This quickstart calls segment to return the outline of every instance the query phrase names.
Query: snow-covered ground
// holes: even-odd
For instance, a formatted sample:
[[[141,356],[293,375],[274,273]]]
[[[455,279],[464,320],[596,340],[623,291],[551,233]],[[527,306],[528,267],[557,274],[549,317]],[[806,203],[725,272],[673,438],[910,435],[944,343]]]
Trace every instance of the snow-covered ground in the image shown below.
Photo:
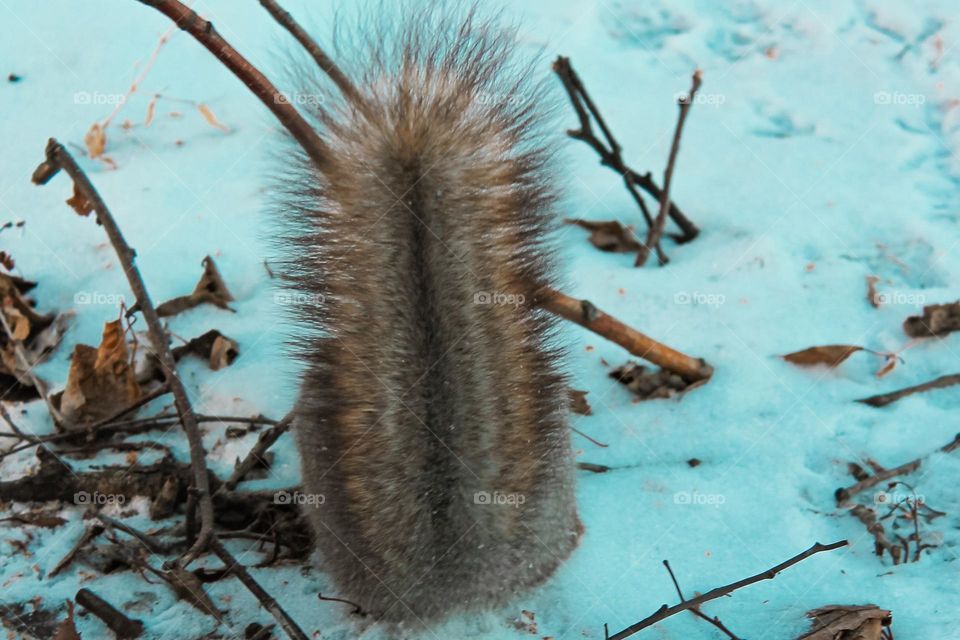
[[[913,345],[893,372],[877,379],[880,359],[861,352],[835,370],[798,368],[775,357],[815,345],[857,344],[879,351],[900,351],[908,341],[900,323],[924,304],[957,300],[960,163],[960,24],[952,1],[708,0],[529,0],[505,5],[523,23],[523,46],[544,50],[544,77],[554,54],[569,55],[636,169],[662,174],[676,118],[675,95],[688,89],[693,68],[702,68],[705,82],[688,122],[674,185],[675,199],[704,232],[682,248],[666,243],[670,266],[634,269],[631,256],[599,253],[576,227],[561,229],[562,265],[568,289],[660,340],[709,361],[717,370],[711,382],[680,399],[638,403],[607,373],[628,358],[620,348],[567,323],[574,386],[588,391],[594,415],[575,419],[575,427],[610,446],[603,449],[574,434],[579,460],[615,467],[609,474],[580,473],[578,497],[586,532],[580,548],[549,584],[494,613],[449,621],[426,638],[602,638],[604,622],[616,631],[676,599],[661,560],[669,558],[687,594],[705,590],[766,569],[814,543],[850,539],[850,548],[811,558],[781,575],[704,607],[743,638],[792,638],[806,628],[805,611],[826,604],[876,604],[892,610],[897,640],[926,640],[958,637],[958,454],[933,456],[909,480],[932,507],[949,514],[921,527],[926,541],[936,544],[916,563],[895,566],[873,554],[873,539],[859,522],[835,506],[834,490],[851,483],[846,463],[871,458],[890,467],[930,453],[954,438],[960,386],[911,397],[879,410],[853,400],[957,372],[960,338],[954,336]],[[108,132],[108,153],[118,168],[87,159],[83,163],[132,244],[155,301],[190,292],[207,254],[214,256],[235,298],[235,315],[207,306],[171,319],[175,334],[192,337],[214,327],[238,341],[242,354],[233,366],[213,373],[195,361],[182,367],[194,400],[204,413],[283,416],[293,402],[297,371],[283,355],[284,314],[264,265],[273,233],[266,180],[278,126],[245,87],[185,34],[176,32]],[[65,207],[70,182],[61,176],[42,189],[29,181],[49,136],[81,146],[88,127],[110,113],[170,25],[162,16],[134,1],[0,0],[0,222],[26,220],[0,237],[23,275],[40,283],[34,294],[42,311],[76,311],[66,342],[37,372],[60,389],[74,344],[98,344],[102,324],[117,317],[116,296],[131,297],[101,228]],[[53,579],[42,579],[82,533],[81,509],[70,507],[71,523],[48,531],[0,522],[0,605],[40,598],[44,608],[62,607],[89,578],[79,564]],[[94,589],[117,604],[144,601],[132,614],[148,623],[150,638],[193,638],[216,630],[216,623],[158,585],[128,573],[96,578]],[[564,217],[642,222],[620,181],[581,143],[566,141]],[[314,638],[355,638],[362,632],[340,604],[317,602],[316,593],[333,591],[323,573],[288,567],[253,571]],[[198,0],[193,5],[257,66],[275,76],[291,43],[254,1]],[[230,611],[223,637],[242,637],[247,622],[270,620],[234,580],[211,585],[213,600]],[[223,475],[254,440],[226,440],[223,425],[208,425],[205,440],[216,470]],[[325,41],[339,1],[286,1],[289,9]],[[638,637],[714,638],[720,633],[691,615],[680,615]],[[270,479],[245,484],[250,488],[290,486],[299,478],[292,442],[282,439]],[[41,403],[32,403],[16,420],[40,434],[53,429]],[[17,478],[34,459],[29,451],[0,465],[0,480]],[[876,275],[889,303],[876,310],[866,301],[866,277]],[[84,638],[110,637],[98,619],[85,615],[77,620]],[[151,126],[122,129],[123,119],[142,124],[151,95],[163,93]],[[230,131],[209,126],[193,105],[178,100],[204,103]],[[172,430],[161,439],[186,457],[182,433]],[[536,613],[537,630],[516,627],[522,609]],[[239,543],[232,548],[251,565],[263,556]],[[557,91],[564,127],[576,120]],[[30,534],[29,555],[16,551]]]

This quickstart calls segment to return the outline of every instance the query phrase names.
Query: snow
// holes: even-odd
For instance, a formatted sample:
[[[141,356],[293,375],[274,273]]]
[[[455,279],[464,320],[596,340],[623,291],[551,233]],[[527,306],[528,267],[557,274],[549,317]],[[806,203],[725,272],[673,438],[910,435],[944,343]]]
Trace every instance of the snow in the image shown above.
[[[939,543],[917,563],[895,566],[873,555],[873,541],[859,522],[835,506],[833,490],[852,483],[845,464],[871,457],[889,468],[927,454],[953,439],[960,388],[937,390],[878,410],[852,401],[956,372],[957,336],[914,344],[889,376],[876,378],[882,359],[860,352],[836,370],[800,369],[775,357],[818,344],[856,344],[880,351],[899,351],[908,343],[900,323],[924,304],[956,300],[960,114],[960,27],[948,0],[899,3],[876,1],[532,0],[506,7],[523,24],[522,45],[544,53],[543,76],[553,55],[568,55],[637,170],[662,173],[676,119],[675,95],[688,89],[693,68],[704,69],[704,87],[688,121],[674,184],[675,200],[704,231],[691,245],[664,244],[671,265],[635,270],[632,256],[599,253],[574,226],[559,231],[566,288],[661,341],[712,363],[714,379],[680,399],[636,403],[607,373],[627,358],[621,349],[569,323],[562,329],[571,346],[570,374],[595,411],[573,425],[608,445],[603,449],[574,434],[579,460],[616,467],[607,474],[580,473],[578,499],[586,531],[581,546],[550,583],[497,612],[449,620],[425,638],[602,638],[604,622],[617,631],[676,598],[661,561],[669,558],[687,595],[759,572],[819,542],[850,539],[850,548],[811,558],[781,575],[704,607],[750,640],[794,637],[805,628],[804,612],[826,604],[876,604],[893,610],[897,640],[956,637],[959,460],[955,454],[932,455],[908,481],[945,517],[921,526],[926,540]],[[279,127],[245,88],[184,33],[176,33],[109,131],[108,153],[119,169],[82,161],[130,241],[155,301],[189,293],[201,273],[201,258],[212,254],[235,298],[235,314],[204,306],[170,320],[175,334],[191,338],[214,327],[239,342],[242,356],[230,367],[214,373],[197,361],[181,367],[194,402],[206,414],[283,416],[294,401],[297,370],[281,349],[287,330],[266,268],[272,232],[265,175]],[[62,204],[71,192],[65,176],[40,189],[29,182],[49,136],[80,146],[89,124],[109,114],[169,26],[162,16],[136,2],[0,0],[0,73],[22,75],[20,83],[0,82],[0,221],[27,220],[24,228],[3,230],[0,238],[25,276],[40,283],[34,294],[42,311],[77,311],[64,345],[37,373],[60,388],[74,344],[98,344],[102,323],[117,316],[116,295],[131,297],[101,229]],[[0,605],[40,597],[56,608],[87,584],[80,564],[51,579],[42,578],[82,535],[81,508],[69,506],[72,523],[50,531],[0,522]],[[251,570],[310,634],[325,638],[382,637],[384,632],[349,619],[344,606],[315,599],[335,590],[321,572],[289,567]],[[566,196],[562,216],[643,224],[620,181],[580,142],[564,142]],[[150,638],[200,637],[217,625],[159,585],[122,573],[95,578],[92,588],[116,605],[154,593],[134,615],[147,623]],[[198,0],[193,5],[256,65],[275,77],[291,44],[254,1]],[[220,634],[240,638],[247,623],[271,621],[234,580],[224,580],[208,588],[215,602],[231,612]],[[227,441],[223,423],[204,427],[214,470],[224,475],[257,437]],[[281,439],[271,477],[243,485],[252,489],[290,486],[299,475],[291,441]],[[679,615],[639,637],[719,638],[715,630],[689,615]],[[231,132],[217,131],[190,104],[161,99],[153,125],[123,131],[122,120],[142,121],[152,94],[206,103]],[[339,2],[286,1],[287,8],[324,37]],[[12,411],[19,424],[40,434],[53,429],[41,403]],[[0,480],[14,479],[34,462],[30,451],[3,462]],[[891,303],[874,310],[866,301],[866,278],[874,274]],[[86,638],[108,637],[97,618],[81,614],[77,625]],[[157,438],[186,459],[184,437],[174,429]],[[513,626],[523,608],[536,613],[537,634]],[[264,557],[241,541],[229,545],[247,565]],[[577,122],[557,91],[563,128]],[[33,556],[17,554],[10,541],[27,539]],[[78,304],[78,291],[97,303]]]

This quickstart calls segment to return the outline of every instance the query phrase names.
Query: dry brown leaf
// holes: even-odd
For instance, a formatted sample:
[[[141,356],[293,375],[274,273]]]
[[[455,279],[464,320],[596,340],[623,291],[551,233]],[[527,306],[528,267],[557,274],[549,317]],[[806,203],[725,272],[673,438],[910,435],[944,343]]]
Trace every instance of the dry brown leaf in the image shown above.
[[[863,351],[864,347],[848,345],[829,345],[814,347],[782,356],[783,360],[802,366],[812,366],[825,365],[829,367],[837,367],[856,352]]]
[[[207,361],[211,369],[218,370],[232,364],[239,354],[239,348],[237,343],[216,330],[211,330],[200,336],[192,339],[186,344],[172,349],[172,354],[177,361],[187,355],[194,355]]]
[[[201,580],[194,574],[186,569],[174,568],[161,574],[179,598],[187,602],[202,612],[220,620],[222,614],[216,607],[214,603],[206,593]]]
[[[53,640],[81,640],[81,636],[76,628],[74,618],[74,602],[67,600],[68,611],[67,617],[59,626],[54,636]]]
[[[140,397],[140,388],[136,380],[131,360],[126,347],[125,332],[120,320],[105,323],[100,347],[96,348],[81,344],[76,346],[72,357],[66,386],[60,399],[60,409],[70,426],[79,427],[110,416],[129,406]]]
[[[882,640],[884,628],[892,625],[892,615],[890,611],[881,609],[875,605],[851,606],[831,605],[809,611],[806,615],[812,620],[812,630],[797,638],[797,640]]]
[[[212,126],[224,132],[229,132],[230,128],[219,122],[211,110],[207,105],[201,103],[197,105],[198,110],[206,121]]]
[[[75,212],[82,216],[88,216],[94,209],[94,205],[78,190],[76,183],[74,183],[74,189],[72,197],[65,201],[67,204],[76,211]],[[106,158],[102,158],[103,160],[107,160]]]
[[[0,265],[1,265],[8,270],[13,270],[15,267],[15,262],[11,255],[4,251],[0,251]]]
[[[621,225],[618,221],[596,222],[577,219],[567,219],[564,223],[578,226],[591,232],[589,240],[595,247],[603,251],[619,253],[636,253],[643,245],[635,238],[633,227]]]
[[[208,303],[223,309],[232,311],[228,303],[234,299],[225,284],[212,258],[208,256],[203,259],[204,272],[192,293],[187,296],[181,296],[162,303],[157,308],[158,315],[162,317],[172,316],[193,308],[201,304]]]
[[[99,122],[95,122],[85,134],[84,141],[90,157],[96,159],[101,157],[105,152],[107,141],[105,129]]]
[[[30,322],[28,318],[21,313],[12,305],[4,306],[3,312],[12,330],[12,336],[15,341],[21,342],[25,340],[29,337],[31,330]]]
[[[587,416],[592,415],[592,410],[586,398],[588,392],[574,389],[570,389],[569,394],[571,405],[571,409],[575,414]]]

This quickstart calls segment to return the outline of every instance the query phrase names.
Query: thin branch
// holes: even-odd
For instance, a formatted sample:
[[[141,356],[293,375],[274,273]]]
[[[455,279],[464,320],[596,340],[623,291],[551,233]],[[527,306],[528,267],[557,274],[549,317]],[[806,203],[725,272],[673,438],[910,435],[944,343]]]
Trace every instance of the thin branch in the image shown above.
[[[960,374],[951,374],[942,376],[931,381],[892,392],[881,394],[858,400],[858,402],[875,407],[884,407],[912,394],[923,392],[934,389],[944,388],[960,384]]]
[[[734,634],[720,621],[719,617],[711,618],[705,614],[698,608],[692,608],[689,612],[700,618],[714,626],[732,640],[741,640]],[[686,598],[683,594],[676,577],[668,561],[663,559],[663,564],[668,572],[673,583],[676,591],[681,602],[685,602]]]
[[[331,153],[314,128],[305,120],[291,103],[266,77],[228,43],[216,30],[211,22],[203,19],[192,10],[177,0],[137,0],[143,4],[160,11],[199,42],[229,69],[277,118],[303,148],[318,169],[322,170],[327,166]]]
[[[218,493],[224,491],[232,491],[246,475],[252,469],[260,462],[267,451],[291,426],[294,415],[292,411],[279,422],[260,434],[257,442],[247,455],[236,467],[227,481],[218,489]]]
[[[143,279],[135,264],[135,252],[126,241],[118,225],[104,202],[86,175],[66,149],[57,140],[51,139],[46,147],[46,160],[34,171],[33,180],[35,184],[46,184],[62,169],[72,178],[76,193],[81,195],[95,212],[98,223],[102,225],[117,255],[140,310],[146,322],[153,347],[162,367],[166,382],[172,392],[179,417],[188,440],[195,487],[199,494],[199,506],[201,518],[201,535],[184,559],[185,564],[203,551],[208,539],[213,535],[214,515],[204,451],[200,429],[186,390],[176,371],[176,364],[168,344],[168,337],[150,297]]]
[[[561,56],[554,62],[553,69],[562,82],[580,121],[580,129],[568,132],[569,136],[587,143],[601,157],[601,163],[620,174],[628,190],[641,209],[648,226],[653,225],[653,220],[642,197],[636,187],[644,190],[659,202],[662,196],[662,192],[653,179],[650,173],[640,174],[626,165],[622,157],[622,148],[616,140],[596,106],[586,90],[582,81],[573,69],[569,59]],[[673,237],[680,244],[691,241],[699,235],[699,228],[686,217],[675,204],[671,203],[669,213],[670,217],[682,230],[682,235]],[[590,119],[591,114],[596,121],[607,142],[606,146],[593,135]]]
[[[914,472],[922,465],[923,459],[919,458],[894,468],[884,470],[866,478],[849,487],[838,489],[835,494],[837,502],[842,505],[848,501],[854,496],[863,491],[878,485],[882,482],[891,478],[901,475],[905,475]]]
[[[211,548],[224,564],[227,571],[236,576],[259,601],[261,605],[271,613],[290,638],[297,640],[309,640],[306,635],[273,597],[263,589],[249,573],[244,566],[240,564],[216,537],[210,540]]]
[[[137,638],[141,636],[144,630],[142,622],[130,618],[91,591],[83,588],[76,595],[76,602],[85,608],[106,624],[119,638]]]
[[[635,264],[637,266],[643,266],[649,256],[650,246],[658,246],[665,227],[666,221],[670,207],[670,190],[684,125],[690,109],[694,101],[697,92],[701,86],[702,74],[699,69],[694,72],[690,92],[685,98],[681,98],[679,102],[679,116],[664,177],[664,186],[660,201],[660,211],[654,223],[650,228],[646,243],[639,250]],[[661,258],[659,263],[662,265],[666,262]]]
[[[647,360],[665,369],[676,373],[690,382],[695,382],[709,379],[713,372],[712,367],[701,359],[693,358],[671,348],[639,332],[593,306],[590,302],[577,300],[555,290],[547,289],[539,304],[548,311],[580,325],[618,344],[637,357]]]
[[[354,85],[317,43],[295,20],[291,15],[274,0],[260,0],[260,3],[280,25],[288,31],[311,56],[326,75],[327,74],[340,90],[348,101],[363,110],[367,107],[366,101],[360,94]]]
[[[728,585],[716,588],[706,593],[671,607],[664,605],[655,613],[611,636],[607,640],[622,640],[635,634],[644,629],[660,622],[667,618],[684,611],[699,607],[705,603],[727,595],[737,590],[764,580],[774,579],[776,575],[811,556],[823,552],[831,551],[848,545],[848,541],[844,540],[826,545],[817,543],[805,551],[763,572]]]

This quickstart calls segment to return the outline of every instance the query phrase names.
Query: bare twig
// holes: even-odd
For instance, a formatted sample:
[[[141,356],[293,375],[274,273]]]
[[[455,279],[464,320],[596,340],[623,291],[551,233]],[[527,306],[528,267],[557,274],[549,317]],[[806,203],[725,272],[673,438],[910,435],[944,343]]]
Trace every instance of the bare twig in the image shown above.
[[[247,455],[236,467],[228,480],[223,483],[218,491],[232,491],[237,485],[263,458],[268,449],[290,428],[293,418],[293,412],[289,412],[280,422],[273,425],[267,430],[260,434],[257,442]]]
[[[85,528],[84,532],[73,547],[70,550],[47,575],[48,578],[55,577],[72,562],[82,548],[94,538],[101,534],[104,530],[103,526],[99,524],[91,524]]]
[[[713,372],[712,367],[701,359],[693,358],[662,344],[626,325],[615,318],[599,310],[587,301],[576,300],[558,291],[547,289],[538,304],[548,311],[580,325],[618,344],[634,355],[649,361],[663,368],[676,373],[688,381],[694,382],[709,379]]]
[[[317,167],[321,169],[326,166],[330,155],[329,149],[311,125],[305,120],[291,103],[265,76],[220,36],[211,22],[203,19],[190,9],[177,0],[138,0],[143,4],[160,11],[205,47],[254,93],[259,100],[271,111],[302,147]]]
[[[282,627],[289,637],[295,640],[309,640],[306,635],[272,596],[263,589],[249,573],[244,566],[239,563],[217,538],[213,537],[209,542],[212,549],[225,565],[226,570],[236,576],[258,600],[264,608],[268,610]]]
[[[669,197],[673,174],[678,154],[684,125],[690,109],[701,84],[702,74],[699,69],[694,72],[690,92],[685,98],[681,98],[679,102],[679,116],[664,177],[664,186],[660,201],[660,210],[654,224],[650,227],[646,242],[639,250],[635,264],[642,267],[648,258],[651,245],[657,247],[664,230],[668,213],[671,205]],[[661,265],[666,262],[661,256],[660,261]]]
[[[657,612],[611,636],[607,636],[608,640],[622,640],[635,634],[644,629],[660,622],[667,618],[684,611],[699,607],[705,603],[727,595],[737,590],[764,580],[773,579],[776,575],[811,556],[823,552],[831,551],[849,545],[845,539],[828,545],[817,543],[805,551],[763,572],[736,582],[714,589],[704,594],[670,607],[663,605]]]
[[[719,617],[711,618],[705,614],[698,608],[693,608],[689,611],[696,616],[704,620],[714,626],[732,640],[741,640],[733,633],[720,621]],[[668,561],[663,559],[664,565],[669,574],[679,598],[684,603],[686,599],[683,594],[676,577]]]
[[[76,602],[91,612],[101,620],[115,633],[118,638],[137,638],[141,636],[144,630],[142,622],[131,619],[94,593],[87,589],[81,589],[76,595]]]
[[[849,501],[852,497],[865,490],[878,485],[884,481],[900,475],[905,475],[914,472],[922,465],[923,459],[919,458],[894,468],[884,470],[866,478],[849,487],[838,489],[835,496],[839,506]]]
[[[874,538],[876,555],[882,558],[885,553],[889,553],[894,565],[899,564],[901,560],[901,556],[902,548],[898,545],[891,542],[887,536],[883,524],[879,522],[874,511],[868,507],[858,504],[851,509],[851,514],[864,524],[867,530]]]
[[[176,371],[176,365],[168,344],[168,337],[150,297],[143,279],[135,264],[135,252],[126,241],[118,225],[104,202],[86,175],[66,149],[54,139],[50,139],[46,149],[46,159],[33,174],[34,184],[46,184],[62,169],[73,179],[75,191],[89,203],[96,215],[98,223],[103,227],[117,255],[140,310],[146,322],[154,350],[162,367],[166,382],[172,392],[179,417],[188,440],[195,487],[199,494],[199,506],[201,518],[201,533],[195,545],[183,559],[186,564],[203,551],[209,537],[213,535],[214,515],[202,439],[197,420],[185,388]]]
[[[875,407],[884,407],[912,394],[923,392],[934,389],[944,388],[960,384],[960,374],[951,374],[942,376],[931,381],[892,392],[881,394],[858,400],[858,402]]]
[[[295,20],[295,19],[274,0],[260,0],[260,3],[280,25],[286,29],[312,57],[323,71],[327,74],[340,90],[350,103],[361,109],[366,109],[366,102],[354,85],[317,43]]]
[[[617,172],[623,179],[626,187],[631,196],[638,204],[648,226],[653,225],[653,219],[642,197],[637,188],[643,189],[659,202],[662,197],[662,191],[655,183],[650,173],[640,174],[627,166],[622,157],[622,148],[616,140],[584,86],[582,81],[573,69],[569,58],[559,56],[552,68],[563,83],[580,122],[580,129],[567,132],[570,137],[585,142],[600,156],[602,164]],[[671,203],[669,215],[682,230],[682,235],[673,237],[679,243],[689,242],[698,236],[699,230],[679,209],[675,204]],[[590,120],[591,116],[597,123],[606,141],[606,145],[594,135]]]

